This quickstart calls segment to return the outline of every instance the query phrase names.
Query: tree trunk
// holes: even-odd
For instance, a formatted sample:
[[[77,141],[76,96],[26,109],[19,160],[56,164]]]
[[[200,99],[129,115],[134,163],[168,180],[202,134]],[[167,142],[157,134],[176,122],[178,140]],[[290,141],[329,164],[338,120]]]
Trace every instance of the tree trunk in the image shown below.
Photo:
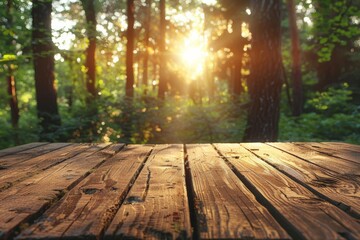
[[[167,85],[166,78],[166,59],[165,55],[166,43],[166,23],[165,14],[166,16],[165,0],[160,0],[160,26],[159,47],[160,61],[159,68],[160,66],[159,73],[159,81],[158,98],[163,99],[164,99]]]
[[[278,134],[278,126],[280,111],[280,95],[283,76],[282,68],[281,45],[281,20],[280,16],[281,0],[258,0],[252,2],[252,21],[250,26],[252,34],[252,46],[250,54],[251,64],[250,69],[249,90],[251,102],[248,113],[247,126],[244,137],[244,141],[276,141]]]
[[[46,0],[33,0],[32,5],[32,44],[33,58],[35,77],[35,82],[37,106],[38,115],[42,129],[40,135],[40,140],[54,140],[46,136],[46,134],[55,132],[60,125],[60,117],[58,112],[57,95],[54,83],[54,51],[51,30],[51,23],[52,1]]]
[[[150,33],[151,13],[151,8],[152,0],[147,0],[146,3],[147,7],[146,12],[146,20],[144,28],[145,28],[145,37],[144,41],[145,53],[143,61],[143,80],[144,92],[145,96],[147,94],[148,82],[148,72],[149,52],[149,43]]]
[[[292,81],[293,93],[292,112],[293,116],[299,116],[302,114],[303,106],[303,93],[302,84],[301,61],[301,53],[299,35],[297,26],[296,21],[296,15],[295,4],[294,0],[287,0],[287,4],[289,15],[289,20],[291,33],[292,53]]]
[[[134,56],[133,52],[134,50],[134,20],[135,22],[134,11],[135,11],[134,0],[127,0],[127,19],[128,23],[127,34],[127,39],[126,66],[126,73],[127,77],[126,84],[126,97],[132,98],[134,94],[134,87],[133,89],[134,81],[134,70],[133,66]]]
[[[241,74],[242,66],[243,53],[244,43],[242,37],[242,21],[234,17],[233,22],[233,33],[235,37],[237,44],[234,44],[232,49],[234,54],[233,59],[234,57],[233,76],[233,89],[234,87],[233,92],[234,96],[239,96],[243,91],[244,90],[242,84],[242,72]]]
[[[11,113],[11,119],[12,127],[15,129],[19,128],[18,127],[19,117],[19,111],[17,98],[16,85],[15,78],[13,74],[13,66],[10,62],[8,65],[8,71],[7,82],[8,86],[9,102]],[[8,0],[7,3],[6,14],[8,15],[6,16],[7,22],[7,29],[11,29],[13,25],[13,19],[12,15],[13,7],[13,2],[12,0]],[[12,45],[13,38],[9,36],[7,40],[7,46],[12,46],[13,44]],[[12,51],[12,49],[9,50]]]
[[[8,93],[10,98],[9,102],[11,111],[11,117],[12,127],[15,129],[19,128],[18,127],[19,117],[19,111],[17,98],[15,81],[14,74],[13,76],[12,64],[9,64],[9,73],[7,77],[8,89]]]
[[[92,99],[96,98],[97,94],[96,87],[96,62],[95,58],[96,46],[96,27],[97,23],[96,18],[96,12],[94,2],[94,0],[82,0],[83,10],[84,8],[86,18],[87,26],[87,37],[89,41],[88,47],[86,51],[86,61],[85,66],[87,70],[86,75],[87,75],[86,82],[86,87],[89,94]]]
[[[345,62],[341,51],[339,46],[335,46],[331,54],[331,57],[329,61],[323,62],[318,62],[317,65],[317,69],[318,83],[316,86],[316,90],[320,91],[324,91],[328,87],[332,85],[340,82],[340,77],[342,73],[342,69],[344,68]]]

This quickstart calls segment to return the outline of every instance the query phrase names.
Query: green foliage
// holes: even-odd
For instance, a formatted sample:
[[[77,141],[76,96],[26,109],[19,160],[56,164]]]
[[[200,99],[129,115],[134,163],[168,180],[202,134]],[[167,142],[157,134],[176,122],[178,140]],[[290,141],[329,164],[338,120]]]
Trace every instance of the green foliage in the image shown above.
[[[327,91],[321,92],[317,92],[313,93],[311,98],[308,101],[305,107],[308,111],[311,111],[322,114],[326,116],[330,116],[339,113],[350,113],[355,108],[350,103],[352,92],[349,88],[349,84],[345,83],[339,88],[330,87]]]
[[[318,61],[321,62],[325,62],[330,61],[333,51],[336,46],[346,46],[351,39],[357,38],[360,34],[359,22],[353,20],[359,17],[360,13],[359,5],[353,4],[353,1],[347,0],[341,0],[335,1],[331,0],[323,1],[317,0],[313,2],[315,9],[313,13],[314,28],[313,28],[316,39],[316,43],[313,47],[317,49]]]
[[[317,92],[313,93],[311,98],[306,102],[306,108],[307,112],[299,117],[291,117],[284,114],[281,115],[280,126],[280,141],[342,141],[360,144],[360,107],[351,103],[352,97],[351,98],[352,93],[347,84],[343,84],[340,88],[330,88],[324,92]]]

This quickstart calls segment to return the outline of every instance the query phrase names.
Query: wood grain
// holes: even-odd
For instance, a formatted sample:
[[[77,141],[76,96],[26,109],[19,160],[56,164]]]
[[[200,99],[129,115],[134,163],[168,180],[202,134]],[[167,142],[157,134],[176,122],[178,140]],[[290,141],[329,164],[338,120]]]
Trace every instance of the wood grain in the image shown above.
[[[144,161],[153,147],[149,145],[131,145],[126,147],[120,152],[108,160],[100,167],[83,180],[67,193],[60,202],[45,212],[39,221],[21,234],[17,239],[38,239],[68,237],[76,237],[90,239],[96,239],[100,238],[102,233],[109,224],[119,207],[119,203],[125,198],[126,194],[132,183],[136,174],[140,169]]]
[[[313,142],[309,143],[294,143],[297,145],[303,146],[322,153],[328,155],[338,158],[340,158],[358,163],[360,163],[360,152],[357,151],[353,148],[348,148],[348,145],[342,146],[343,145],[334,144],[328,143],[330,144],[324,143],[320,143]]]
[[[331,170],[326,169],[310,163],[280,150],[276,148],[272,147],[273,143],[269,143],[268,145],[261,143],[246,143],[241,145],[249,150],[254,149],[259,149],[252,152],[277,169],[283,172],[308,188],[317,195],[332,203],[360,220],[360,186],[359,177],[356,181],[352,175],[344,175]]]
[[[321,142],[324,144],[328,145],[332,147],[336,147],[335,146],[340,148],[341,149],[347,150],[351,151],[360,152],[360,145],[351,144],[347,143],[339,142]]]
[[[61,197],[65,191],[70,189],[92,170],[120,149],[123,145],[118,144],[107,147],[106,145],[99,145],[93,146],[82,153],[50,168],[0,193],[0,234],[6,237],[10,237],[15,229],[26,223],[47,208]]]
[[[23,180],[41,172],[48,168],[76,155],[86,150],[91,145],[87,144],[78,144],[74,145],[66,144],[51,144],[45,145],[46,149],[41,149],[44,154],[30,153],[25,155],[27,159],[32,155],[35,157],[22,161],[17,161],[15,158],[10,160],[18,163],[16,164],[12,163],[7,165],[7,167],[1,170],[0,181],[0,192],[1,192],[19,182]],[[18,155],[10,155],[12,158]],[[24,155],[21,155],[20,158]]]
[[[356,239],[360,237],[360,224],[354,219],[341,210],[327,202],[319,198],[310,191],[283,174],[267,163],[260,159],[252,153],[259,150],[257,148],[251,149],[251,152],[237,144],[217,144],[216,147],[228,160],[234,167],[237,173],[246,183],[263,203],[282,224],[293,238],[298,239],[306,238],[311,239],[340,239],[344,237]]]
[[[360,163],[355,163],[355,162],[337,158],[332,156],[315,151],[306,147],[297,145],[292,143],[283,143],[277,142],[279,143],[271,143],[271,145],[277,148],[294,155],[304,160],[312,163],[329,170],[335,171],[341,174],[347,175],[351,175],[357,178],[360,177]]]
[[[14,147],[4,149],[0,150],[0,157],[1,157],[16,153],[33,148],[44,145],[49,144],[46,142],[33,142],[35,143],[30,143]]]
[[[263,206],[257,202],[254,196],[244,185],[233,172],[210,144],[202,144],[198,145],[187,145],[187,150],[188,158],[193,184],[198,226],[201,239],[234,238],[280,239],[289,238],[288,234],[283,229]]]
[[[139,176],[132,187],[124,203],[118,211],[105,234],[105,239],[121,238],[144,239],[184,239],[191,236],[191,229],[185,184],[184,161],[183,145],[157,145],[146,163]]]
[[[8,169],[10,167],[15,165],[17,166],[23,162],[36,157],[50,152],[64,147],[70,145],[70,143],[50,143],[52,144],[47,144],[38,146],[30,149],[28,149],[8,155],[1,157],[0,158],[0,170]]]

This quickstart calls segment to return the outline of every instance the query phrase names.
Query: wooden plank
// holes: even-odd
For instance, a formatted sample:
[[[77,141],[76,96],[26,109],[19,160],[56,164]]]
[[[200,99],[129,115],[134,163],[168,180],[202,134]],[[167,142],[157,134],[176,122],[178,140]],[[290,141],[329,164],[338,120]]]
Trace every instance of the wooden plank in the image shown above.
[[[349,239],[356,239],[360,238],[360,225],[357,221],[341,210],[327,202],[319,198],[310,191],[283,174],[267,163],[260,159],[251,152],[237,144],[217,144],[216,147],[228,160],[234,167],[238,175],[257,197],[271,212],[294,239],[340,239],[344,238]],[[257,148],[250,151],[256,152]]]
[[[335,171],[341,174],[357,176],[358,178],[360,175],[360,164],[350,161],[330,156],[308,148],[291,143],[283,143],[277,142],[279,143],[271,143],[271,145],[281,150],[297,156],[305,161],[307,161],[329,170]]]
[[[102,233],[108,225],[115,214],[119,204],[125,197],[137,173],[143,165],[143,163],[153,146],[130,145],[105,162],[105,163],[77,185],[64,196],[60,202],[46,211],[39,221],[24,231],[17,239],[36,239],[49,238],[72,237],[99,239]]]
[[[185,182],[184,160],[183,145],[157,145],[145,165],[130,191],[124,203],[118,211],[105,234],[105,239],[121,238],[144,239],[183,239],[191,237],[191,229]]]
[[[34,218],[45,209],[58,200],[66,191],[70,189],[96,167],[117,152],[124,145],[118,144],[102,149],[107,146],[106,144],[93,146],[82,153],[76,156],[50,168],[0,193],[0,237],[2,234],[6,238],[11,236],[16,228],[19,228],[22,224],[26,223]]]
[[[33,143],[30,143],[14,147],[4,149],[0,150],[0,157],[1,157],[16,153],[33,148],[44,145],[49,144],[46,142],[37,142]]]
[[[312,150],[317,151],[323,154],[329,155],[336,158],[340,158],[357,163],[360,163],[360,152],[349,150],[347,148],[343,148],[343,147],[336,144],[335,145],[329,144],[319,143],[313,142],[305,143],[295,142],[294,144],[312,149]]]
[[[341,174],[331,170],[326,169],[302,160],[296,157],[271,146],[272,142],[268,145],[260,143],[248,143],[242,144],[247,150],[255,149],[259,149],[252,152],[280,171],[295,179],[309,189],[318,196],[323,198],[360,220],[360,178],[355,179],[353,175]]]
[[[360,152],[360,145],[351,144],[347,143],[339,142],[322,142],[322,143],[333,147],[336,146],[342,149],[356,152]]]
[[[49,150],[50,152],[27,160],[22,162],[21,161],[17,164],[10,164],[5,168],[1,169],[0,182],[0,192],[13,186],[14,184],[41,172],[52,166],[57,164],[78,154],[86,150],[91,145],[77,144],[71,144],[73,145],[65,144],[49,144],[45,151],[45,152]],[[18,155],[9,155],[12,157]],[[61,149],[54,150],[59,147]]]
[[[255,197],[238,178],[210,144],[202,144],[198,145],[187,145],[187,151],[190,170],[195,199],[196,215],[200,239],[235,238],[278,239],[290,238],[284,230],[264,207],[256,201]]]
[[[70,143],[52,143],[50,144],[42,145],[37,147],[26,150],[9,155],[0,158],[0,170],[8,169],[10,166],[17,165],[23,162],[36,157],[64,147],[70,145]]]

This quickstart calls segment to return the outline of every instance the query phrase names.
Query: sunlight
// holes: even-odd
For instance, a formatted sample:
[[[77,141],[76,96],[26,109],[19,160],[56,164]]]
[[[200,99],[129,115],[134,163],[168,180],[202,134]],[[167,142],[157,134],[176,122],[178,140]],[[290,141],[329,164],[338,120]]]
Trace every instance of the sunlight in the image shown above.
[[[53,38],[52,38],[54,43],[59,49],[66,50],[70,49],[71,46],[76,37],[75,36],[74,34],[69,31],[75,26],[76,22],[70,20],[64,19],[62,19],[57,16],[53,16],[52,22]]]
[[[188,72],[191,79],[194,80],[198,77],[203,74],[203,67],[205,60],[208,55],[206,48],[207,43],[204,40],[202,35],[198,31],[192,30],[189,35],[184,41],[182,49],[180,50],[180,54],[181,60],[185,66]]]
[[[217,2],[217,0],[202,0],[203,3],[207,5],[215,5]]]

